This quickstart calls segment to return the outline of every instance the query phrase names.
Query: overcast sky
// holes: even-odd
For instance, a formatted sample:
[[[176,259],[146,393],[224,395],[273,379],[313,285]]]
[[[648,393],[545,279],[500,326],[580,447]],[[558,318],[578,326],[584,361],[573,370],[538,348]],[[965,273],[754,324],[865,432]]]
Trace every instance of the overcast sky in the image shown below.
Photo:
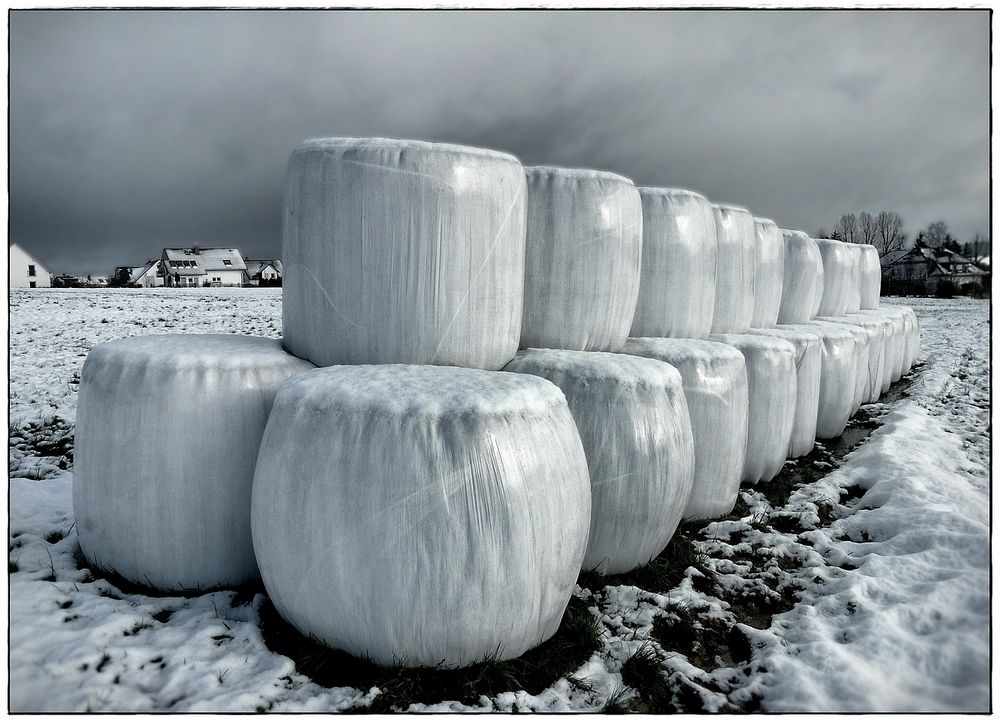
[[[12,12],[10,26],[10,234],[57,272],[104,273],[157,256],[164,245],[235,245],[252,258],[280,255],[283,179],[288,155],[304,138],[325,136],[389,136],[465,143],[511,151],[525,163],[609,169],[632,178],[637,184],[692,188],[716,201],[741,204],[790,228],[831,228],[842,212],[887,209],[901,213],[909,235],[942,218],[961,242],[989,229],[989,17],[986,11],[910,11],[300,12]]]

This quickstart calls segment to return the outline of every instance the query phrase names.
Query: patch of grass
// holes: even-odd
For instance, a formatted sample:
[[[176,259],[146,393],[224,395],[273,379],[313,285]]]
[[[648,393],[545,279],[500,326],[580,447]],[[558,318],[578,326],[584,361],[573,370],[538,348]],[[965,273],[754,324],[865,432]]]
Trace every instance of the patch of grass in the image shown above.
[[[623,714],[631,712],[633,708],[634,701],[628,688],[624,686],[617,686],[607,699],[600,712],[603,714]]]
[[[174,609],[165,608],[154,613],[150,616],[157,622],[163,624],[167,623],[174,613]]]
[[[735,625],[730,625],[717,618],[711,617],[700,618],[694,609],[674,607],[669,610],[679,619],[673,619],[661,615],[654,618],[652,634],[662,648],[681,653],[694,665],[706,671],[710,671],[722,667],[740,666],[750,661],[751,647],[746,635]]]
[[[559,629],[553,637],[516,659],[502,661],[493,656],[476,665],[455,670],[432,667],[407,668],[401,665],[387,668],[327,647],[317,640],[306,638],[281,618],[269,601],[260,611],[262,636],[267,647],[294,660],[297,671],[321,686],[349,686],[364,690],[376,687],[382,690],[369,707],[350,710],[378,713],[407,708],[412,703],[432,703],[455,700],[467,704],[476,704],[482,694],[491,697],[506,691],[523,690],[536,695],[562,677],[568,677],[603,646],[601,627],[585,602],[574,597],[568,606]]]
[[[597,582],[592,578],[587,578],[588,588],[594,589],[606,586],[625,585],[635,586],[650,592],[666,593],[678,585],[684,578],[688,568],[693,567],[702,575],[693,578],[692,583],[696,590],[705,593],[712,593],[716,587],[714,573],[707,566],[707,557],[697,550],[693,537],[703,528],[704,522],[688,522],[680,525],[667,547],[656,557],[646,564],[626,573],[603,576]],[[580,586],[584,586],[584,581],[579,581]],[[598,586],[588,586],[596,582]]]
[[[128,637],[137,635],[141,630],[152,628],[152,624],[148,622],[139,622],[132,626],[130,629],[123,632],[123,636]]]

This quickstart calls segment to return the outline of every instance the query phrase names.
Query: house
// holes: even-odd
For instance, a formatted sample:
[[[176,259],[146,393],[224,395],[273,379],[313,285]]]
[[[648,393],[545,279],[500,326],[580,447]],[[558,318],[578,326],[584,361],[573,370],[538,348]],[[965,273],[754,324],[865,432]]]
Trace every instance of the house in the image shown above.
[[[162,262],[160,259],[153,259],[148,261],[142,266],[135,268],[126,284],[131,287],[159,287],[165,285],[165,280]]]
[[[882,276],[882,286],[885,293],[897,295],[935,295],[943,282],[950,283],[955,293],[980,293],[985,289],[984,282],[988,284],[989,272],[981,269],[971,260],[950,249],[915,248],[908,250],[892,251],[881,258]]]
[[[164,248],[160,260],[164,273],[165,285],[172,287],[218,286],[242,286],[244,274],[247,268],[240,252],[233,248],[201,248],[196,246],[191,248]]]
[[[280,259],[247,259],[245,261],[247,268],[244,274],[244,285],[257,286],[280,286],[283,272],[282,264]]]
[[[38,288],[51,287],[53,273],[34,257],[14,242],[9,247],[9,270],[10,288]]]

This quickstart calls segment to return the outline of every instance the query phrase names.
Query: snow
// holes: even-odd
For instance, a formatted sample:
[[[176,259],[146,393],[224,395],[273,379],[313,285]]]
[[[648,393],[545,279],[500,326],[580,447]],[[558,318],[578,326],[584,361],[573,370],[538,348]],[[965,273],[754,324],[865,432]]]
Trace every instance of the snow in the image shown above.
[[[959,299],[889,299],[916,309],[922,342],[907,388],[861,408],[864,423],[878,427],[863,444],[839,460],[786,461],[786,469],[811,468],[818,476],[775,507],[755,488],[740,493],[747,510],[703,526],[691,541],[720,582],[720,589],[704,588],[694,567],[670,590],[657,592],[622,583],[574,593],[590,602],[603,634],[602,646],[572,674],[586,689],[560,678],[536,695],[514,688],[468,706],[444,699],[417,699],[412,711],[598,710],[623,683],[622,664],[645,643],[665,654],[661,667],[670,690],[686,690],[686,711],[987,711],[989,707],[989,330],[987,302]],[[331,711],[364,708],[382,694],[377,688],[322,687],[296,671],[292,660],[267,648],[261,630],[261,611],[269,604],[264,596],[230,591],[182,596],[152,596],[94,576],[81,560],[72,511],[70,470],[77,379],[85,354],[94,343],[140,333],[227,332],[277,337],[280,316],[279,289],[128,290],[49,289],[10,294],[11,441],[10,523],[10,711]],[[663,647],[651,634],[654,621],[694,615],[700,623],[732,623],[751,642],[747,659],[721,659],[710,665],[684,650]],[[761,621],[749,614],[740,594],[779,594],[791,594],[787,608]],[[799,526],[788,532],[759,522],[765,519],[797,518]]]

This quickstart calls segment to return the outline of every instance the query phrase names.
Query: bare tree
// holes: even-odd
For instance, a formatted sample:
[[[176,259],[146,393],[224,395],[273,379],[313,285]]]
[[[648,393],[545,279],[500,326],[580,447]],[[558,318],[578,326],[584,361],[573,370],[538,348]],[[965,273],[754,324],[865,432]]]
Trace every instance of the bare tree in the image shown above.
[[[884,255],[890,251],[902,249],[906,240],[903,231],[903,220],[898,213],[887,211],[881,211],[874,217],[875,235],[872,244],[876,246],[880,255]]]
[[[875,217],[866,211],[861,211],[858,221],[860,238],[860,242],[866,244],[874,244],[878,234]],[[880,254],[885,253],[880,250]]]
[[[949,233],[946,225],[944,221],[935,221],[928,226],[924,235],[924,241],[927,246],[931,248],[942,248],[949,239]]]
[[[833,232],[838,239],[850,243],[860,243],[860,235],[857,217],[852,213],[841,216]]]

